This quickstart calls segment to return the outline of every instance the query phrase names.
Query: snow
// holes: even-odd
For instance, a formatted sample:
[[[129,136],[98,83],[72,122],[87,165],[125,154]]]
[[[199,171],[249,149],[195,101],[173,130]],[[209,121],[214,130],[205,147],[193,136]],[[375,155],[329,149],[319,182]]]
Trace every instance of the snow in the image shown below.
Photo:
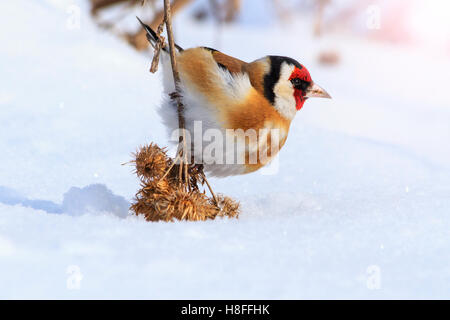
[[[39,298],[77,299],[84,298],[192,299],[197,298],[334,298],[391,299],[449,298],[450,268],[450,99],[448,95],[446,75],[450,73],[450,60],[437,52],[378,44],[336,35],[326,40],[314,41],[305,22],[257,27],[252,23],[222,28],[220,49],[246,60],[252,60],[269,53],[296,57],[307,66],[316,82],[330,92],[334,99],[330,101],[310,100],[295,118],[278,163],[266,172],[211,181],[216,189],[241,201],[243,210],[239,220],[220,219],[206,222],[149,223],[127,213],[127,206],[140,185],[130,166],[124,165],[138,146],[151,141],[167,146],[167,137],[156,113],[161,97],[160,77],[149,73],[150,58],[148,53],[137,53],[113,36],[98,29],[89,19],[85,1],[17,1],[0,3],[4,28],[0,29],[1,48],[0,53],[0,151],[0,299]],[[215,45],[217,29],[195,24],[183,14],[176,18],[175,29],[181,46]],[[317,64],[315,58],[318,48],[338,47],[343,61],[338,67],[325,68]],[[73,4],[81,6],[80,29],[67,24],[72,11],[66,9]]]

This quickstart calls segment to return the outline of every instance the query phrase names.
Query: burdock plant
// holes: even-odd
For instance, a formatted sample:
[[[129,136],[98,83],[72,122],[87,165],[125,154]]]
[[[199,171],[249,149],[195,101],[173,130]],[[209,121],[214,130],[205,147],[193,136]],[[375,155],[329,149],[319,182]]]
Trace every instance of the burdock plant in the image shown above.
[[[217,216],[238,217],[239,211],[239,204],[230,198],[219,194],[215,197],[208,197],[205,193],[200,191],[199,184],[203,186],[205,182],[204,175],[200,165],[188,165],[188,181],[185,176],[179,176],[179,164],[175,164],[173,159],[168,156],[165,150],[152,143],[146,146],[140,147],[134,155],[133,163],[135,167],[135,172],[139,178],[141,183],[141,188],[137,193],[130,209],[137,215],[144,215],[147,221],[162,221],[187,220],[194,221],[212,219],[216,218]]]

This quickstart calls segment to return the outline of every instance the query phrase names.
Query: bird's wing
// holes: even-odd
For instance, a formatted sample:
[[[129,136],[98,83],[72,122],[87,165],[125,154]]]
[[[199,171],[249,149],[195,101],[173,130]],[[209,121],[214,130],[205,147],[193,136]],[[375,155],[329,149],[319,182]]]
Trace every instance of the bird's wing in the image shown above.
[[[261,94],[264,94],[263,74],[267,71],[263,60],[259,60],[252,63],[247,63],[243,61],[225,54],[215,49],[207,47],[194,48],[205,52],[209,52],[218,67],[230,73],[232,80],[235,78],[242,80],[242,76],[247,77],[250,81],[251,86],[248,89],[252,87]],[[158,37],[154,30],[144,23],[137,17],[136,17],[147,33],[147,38],[154,48],[156,42],[158,41]],[[175,45],[178,54],[183,53],[184,49],[176,44]],[[164,43],[162,48],[164,52],[168,53],[168,49],[166,43]],[[225,79],[228,84],[230,84],[230,79],[225,74]]]
[[[264,73],[264,63],[259,62],[247,63],[219,52],[199,47],[200,48],[187,49],[180,53],[177,57],[183,99],[186,105],[186,119],[202,120],[207,114],[213,115],[213,121],[220,123],[219,127],[236,129],[240,128],[246,130],[251,128],[256,130],[265,126],[268,122],[281,122],[282,126],[286,125],[281,117],[265,97],[261,90],[263,85],[260,79]],[[252,82],[252,77],[256,78]]]
[[[208,106],[214,110],[219,111],[225,108],[230,108],[246,99],[249,93],[254,90],[248,74],[245,70],[247,63],[212,49],[201,47],[196,48],[187,49],[177,55],[177,61],[182,85],[185,89],[183,94],[186,99],[188,95],[194,96],[206,102]]]
[[[243,74],[249,78],[251,84],[258,93],[264,95],[264,76],[268,71],[268,64],[265,57],[261,59],[255,61],[251,63],[247,63],[243,61],[225,54],[217,50],[206,47],[202,47],[206,50],[210,51],[212,55],[218,66],[230,72],[233,77],[239,74]]]
[[[213,58],[216,62],[218,66],[228,71],[233,74],[245,72],[245,68],[247,64],[247,63],[243,61],[225,54],[217,50],[207,47],[201,47],[204,49],[210,52]]]

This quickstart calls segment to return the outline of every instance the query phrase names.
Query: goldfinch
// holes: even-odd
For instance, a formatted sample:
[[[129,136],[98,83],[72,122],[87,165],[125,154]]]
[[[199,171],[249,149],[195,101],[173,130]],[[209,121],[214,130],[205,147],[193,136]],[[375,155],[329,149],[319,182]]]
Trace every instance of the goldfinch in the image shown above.
[[[286,141],[291,122],[296,114],[303,106],[306,100],[313,97],[332,98],[326,91],[313,82],[309,72],[302,64],[291,58],[280,56],[266,56],[250,63],[245,62],[208,47],[197,47],[184,50],[176,44],[176,57],[180,80],[178,93],[184,105],[185,126],[187,131],[191,154],[196,164],[202,164],[205,171],[211,175],[220,177],[250,173],[259,169],[271,161]],[[177,141],[173,134],[178,128],[177,106],[172,98],[175,90],[167,44],[162,50],[161,59],[163,70],[164,101],[160,109],[160,114],[173,139]],[[157,40],[157,35],[151,28],[138,19],[146,31],[148,39],[153,47]]]

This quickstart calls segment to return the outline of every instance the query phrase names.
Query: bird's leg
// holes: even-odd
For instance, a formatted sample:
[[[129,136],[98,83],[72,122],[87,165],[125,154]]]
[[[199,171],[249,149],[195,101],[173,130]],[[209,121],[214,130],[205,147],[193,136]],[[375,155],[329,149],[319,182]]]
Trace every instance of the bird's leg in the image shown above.
[[[185,137],[185,132],[186,131],[182,130],[182,135],[180,135],[181,140],[179,142],[176,160],[178,160],[178,174],[180,187],[182,184],[187,189],[185,190],[191,191],[191,186],[189,183],[190,179],[189,166],[189,162],[187,156],[188,155],[187,151],[187,147]]]

